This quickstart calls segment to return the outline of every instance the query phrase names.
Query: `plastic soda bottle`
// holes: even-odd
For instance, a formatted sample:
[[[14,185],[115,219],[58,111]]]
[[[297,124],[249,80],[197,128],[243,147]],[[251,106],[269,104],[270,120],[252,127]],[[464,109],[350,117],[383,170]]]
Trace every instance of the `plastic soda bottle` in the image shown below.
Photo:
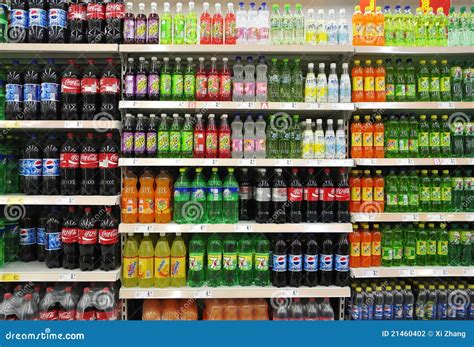
[[[405,78],[406,88],[405,86],[406,100],[409,101],[416,101],[416,74],[415,69],[412,63],[412,59],[407,59],[406,63],[405,74]]]
[[[316,23],[314,15],[314,9],[308,9],[307,15],[305,40],[306,44],[314,45],[316,42]]]
[[[437,257],[436,259],[437,243],[437,234],[434,223],[428,223],[427,248],[426,265],[434,266],[436,263]]]
[[[391,102],[395,101],[395,75],[391,59],[386,59],[385,62],[386,68],[385,72],[386,72],[385,84],[386,88],[386,100],[387,102]]]
[[[171,100],[172,90],[172,81],[171,70],[169,66],[169,59],[170,58],[167,57],[163,58],[163,68],[161,69],[160,82],[160,90],[161,100]]]
[[[238,247],[238,243],[234,236],[228,233],[223,241],[223,262],[222,266],[223,270],[223,284],[230,286],[236,285],[238,281],[237,269],[238,263],[237,255]]]
[[[363,156],[363,132],[362,125],[360,121],[360,116],[356,115],[355,115],[353,119],[353,121],[351,125],[351,157],[354,158],[362,158]]]
[[[173,120],[170,129],[170,155],[168,155],[172,158],[180,158],[181,156],[181,132],[179,116],[178,114],[173,114]]]
[[[141,223],[151,223],[155,220],[154,195],[154,176],[149,170],[145,169],[144,173],[140,176],[139,180],[140,184],[140,189],[138,195],[138,221]]]
[[[426,60],[420,60],[419,64],[420,64],[417,76],[418,83],[417,81],[418,99],[420,101],[430,101],[430,73],[426,64]]]
[[[420,207],[421,211],[426,212],[432,211],[431,210],[431,181],[428,175],[428,170],[421,170],[420,185]]]
[[[205,131],[202,119],[202,114],[197,114],[196,117],[196,124],[194,128],[193,141],[193,157],[196,158],[204,158],[206,153],[206,131]]]
[[[205,150],[206,158],[217,158],[218,154],[218,130],[215,123],[215,114],[210,114],[208,118],[208,123],[205,134]],[[195,134],[196,135],[196,131]]]
[[[174,197],[173,218],[176,223],[180,224],[186,222],[184,214],[187,204],[191,199],[191,185],[187,177],[186,172],[186,168],[180,168],[180,174],[174,185]]]
[[[173,19],[173,43],[176,44],[184,44],[185,42],[185,22],[186,22],[184,14],[182,12],[182,3],[178,2],[176,5],[176,12]]]
[[[188,12],[185,19],[185,40],[186,44],[197,44],[197,15],[195,11],[195,3],[193,2],[189,2],[188,5]]]
[[[440,101],[441,99],[440,88],[440,70],[437,64],[437,60],[431,60],[430,63],[430,82],[429,86],[430,98],[431,101]]]
[[[209,13],[209,3],[204,1],[203,5],[203,9],[202,13],[200,17],[200,44],[211,44],[211,37],[212,33],[211,28],[211,16]]]
[[[393,238],[392,242],[393,248],[393,259],[392,264],[395,266],[399,266],[402,264],[403,254],[403,237],[400,225],[395,225],[393,232]]]
[[[191,184],[191,200],[196,208],[185,210],[188,212],[185,217],[189,220],[187,221],[196,224],[205,223],[206,219],[206,191],[207,187],[205,179],[202,173],[202,168],[196,168],[196,173],[194,178]]]
[[[365,117],[364,115],[364,122],[362,126],[362,134],[363,138],[362,145],[362,157],[365,158],[373,158],[374,156],[374,127],[370,115],[366,115]]]
[[[353,232],[349,234],[348,239],[349,237],[350,251],[350,267],[352,268],[356,268],[360,267],[361,257],[361,233],[359,232],[358,225],[354,223],[353,228]]]
[[[255,285],[260,286],[264,286],[268,285],[269,281],[269,261],[270,247],[270,243],[267,238],[262,234],[258,234],[255,240],[255,253],[253,259],[254,277],[254,281]]]
[[[419,129],[418,133],[419,139],[418,138],[419,152],[419,156],[422,157],[429,157],[430,153],[430,126],[426,119],[426,115],[420,115]]]
[[[255,252],[254,245],[252,240],[248,234],[243,234],[240,239],[238,243],[238,272],[239,284],[243,286],[247,286],[252,284],[253,280],[253,257]]]
[[[385,129],[384,124],[383,124],[381,115],[376,115],[375,117],[375,121],[373,125],[374,131],[374,152],[373,157],[376,158],[384,158],[385,156],[385,151],[384,147],[385,139]]]
[[[441,128],[439,123],[437,119],[437,115],[431,115],[430,130],[429,145],[430,153],[430,157],[439,157],[441,153],[440,145],[441,143],[440,134],[441,136]]]
[[[224,42],[223,37],[224,39],[224,22],[223,17],[221,11],[221,7],[220,3],[216,3],[215,5],[215,9],[214,14],[212,17],[211,24],[211,44],[223,44]]]
[[[373,187],[374,185],[373,194],[373,198],[375,207],[377,212],[383,212],[385,208],[385,181],[382,175],[382,171],[380,170],[376,170],[375,172],[376,174],[373,180]]]
[[[361,206],[362,212],[373,212],[373,180],[371,176],[370,175],[370,170],[364,170],[364,175],[363,175],[361,180],[362,194],[362,204]]]
[[[322,119],[317,119],[316,122],[316,129],[314,133],[314,158],[318,158],[323,159],[325,156],[325,136],[324,131],[322,127]]]
[[[354,66],[351,73],[352,77],[352,102],[363,102],[365,97],[364,96],[364,73],[363,69],[360,65],[360,60],[355,60],[354,62]]]
[[[382,237],[381,233],[379,229],[379,224],[373,224],[372,231],[372,235],[371,256],[371,266],[381,266],[381,245]]]
[[[446,229],[446,224],[442,222],[439,226],[437,233],[437,265],[442,266],[447,266],[448,264],[448,258],[449,238],[448,233]]]
[[[376,40],[377,36],[375,25],[375,19],[371,7],[367,6],[365,9],[362,19],[364,24],[364,31],[363,44],[365,45],[372,46],[376,44]]]
[[[283,59],[283,66],[281,70],[280,79],[280,87],[279,91],[280,101],[287,102],[293,101],[291,99],[291,71],[288,64],[288,59],[284,58],[286,59]]]
[[[385,45],[388,46],[393,46],[394,44],[394,23],[393,16],[390,9],[390,6],[385,6],[383,11],[384,25]]]
[[[172,287],[184,287],[186,284],[186,246],[182,237],[180,233],[176,233],[176,235],[172,243],[171,252],[171,262],[170,285]]]
[[[360,233],[361,247],[360,266],[363,267],[370,267],[372,262],[371,258],[372,254],[371,255],[372,245],[372,235],[369,229],[369,225],[367,224],[363,224],[362,227],[362,232]]]
[[[414,18],[415,34],[415,46],[426,46],[427,44],[427,29],[425,16],[421,7],[417,7],[419,8],[416,8],[416,14]]]
[[[360,6],[355,6],[355,8],[354,13],[352,18],[353,36],[353,45],[356,46],[360,46],[365,44],[364,34],[365,30],[363,15],[361,11]]]
[[[441,187],[441,210],[444,212],[448,212],[452,211],[452,185],[449,170],[443,170],[442,172]]]
[[[336,140],[335,149],[335,155],[336,159],[342,159],[346,158],[347,152],[346,139],[346,135],[343,120],[338,118],[337,123],[337,129],[335,135]],[[299,128],[299,123],[298,126]]]
[[[405,35],[404,40],[404,45],[407,46],[413,47],[415,44],[415,28],[414,19],[415,21],[413,14],[412,15],[410,6],[405,6],[404,10],[403,19],[402,25],[403,25]]]
[[[431,173],[432,173],[431,178],[431,208],[433,212],[441,211],[442,209],[442,202],[441,189],[442,191],[441,184],[441,179],[438,174],[438,170],[432,170]]]
[[[124,187],[122,193],[121,199],[122,221],[125,223],[136,223],[138,219],[138,194],[137,185],[138,179],[132,171],[128,171],[125,175],[123,180]]]
[[[148,288],[153,286],[154,280],[154,251],[153,244],[150,237],[148,233],[144,233],[144,237],[140,243],[138,255],[138,286],[142,288]]]
[[[159,158],[168,158],[169,156],[169,135],[168,122],[167,115],[165,114],[161,114],[160,125],[159,123],[158,132],[158,143],[157,154]]]
[[[222,198],[223,189],[222,182],[219,177],[217,168],[212,168],[212,174],[208,182],[207,189],[207,197],[206,208],[207,218],[208,222],[216,224],[222,221]]]
[[[406,100],[406,80],[405,69],[402,62],[402,59],[397,59],[396,62],[397,63],[395,75],[395,100],[398,101],[402,101],[402,102]]]
[[[231,131],[227,121],[227,114],[222,114],[220,124],[218,132],[218,154],[219,158],[231,158]]]
[[[159,238],[155,247],[154,264],[155,264],[154,275],[154,286],[158,288],[164,288],[169,287],[170,283],[170,261],[171,253],[169,243],[165,233],[160,233],[160,238]]]
[[[341,75],[339,89],[339,95],[340,99],[339,102],[343,103],[347,103],[351,102],[351,82],[350,77],[348,71],[348,66],[347,62],[342,64],[343,71]]]
[[[392,265],[393,255],[392,235],[391,226],[387,225],[382,232],[382,266],[386,267],[390,267]]]
[[[377,60],[376,63],[377,64],[374,73],[375,83],[374,81],[375,87],[375,97],[374,101],[377,102],[385,102],[386,100],[386,84],[385,86],[386,72],[382,60]],[[367,94],[365,97],[367,102]],[[367,72],[367,67],[366,70]]]
[[[167,223],[171,222],[171,194],[172,178],[167,171],[161,170],[159,174],[155,179],[155,204],[154,202],[155,210],[155,217],[154,219],[155,223]]]
[[[415,265],[416,257],[416,232],[413,225],[409,224],[407,227],[405,234],[405,239],[403,255],[403,263],[404,265],[413,266]]]
[[[122,284],[126,287],[134,287],[138,286],[138,256],[139,250],[137,242],[133,234],[128,234],[124,245],[123,254],[123,263]]]
[[[409,201],[408,200],[409,207],[409,211],[414,212],[418,212],[419,208],[419,179],[418,175],[416,171],[411,171],[409,176],[410,180]]]
[[[388,212],[398,212],[398,199],[399,201],[398,192],[398,180],[392,168],[386,178],[386,205],[385,210]]]
[[[385,44],[385,22],[384,15],[382,12],[381,6],[377,6],[375,9],[374,21],[375,31],[375,44],[373,45],[380,46],[384,46]]]
[[[440,84],[441,100],[444,101],[451,101],[451,75],[450,70],[447,64],[447,60],[441,60],[441,77]]]
[[[272,7],[272,12],[270,18],[270,38],[271,44],[282,44],[283,42],[283,19],[279,11],[279,5],[277,4],[273,4]]]
[[[400,129],[399,128],[398,139],[398,156],[402,158],[405,158],[409,156],[409,140],[410,136],[409,123],[405,115],[400,116],[400,120],[398,125]]]
[[[222,279],[223,243],[221,239],[218,234],[214,234],[207,240],[207,263],[206,276],[207,284],[212,287],[216,287],[221,285]]]
[[[317,78],[317,102],[322,103],[327,103],[328,101],[328,84],[327,77],[325,71],[325,64],[320,62],[319,67],[319,72]]]
[[[351,195],[350,206],[349,208],[350,212],[358,212],[360,211],[361,199],[361,181],[358,170],[351,170],[351,175],[349,179],[349,184],[351,191]]]
[[[272,58],[272,61],[268,78],[268,91],[267,93],[268,97],[268,101],[271,101],[276,102],[280,100],[280,72],[278,68],[277,58]],[[234,83],[234,94],[235,92],[235,81]],[[235,79],[235,73],[234,71],[234,81]],[[314,81],[315,81],[315,77],[314,77]]]
[[[237,181],[234,176],[234,168],[228,168],[228,174],[224,180],[223,185],[223,199],[222,203],[223,221],[224,223],[233,224],[237,223],[238,219],[238,215],[239,209],[238,210],[239,194],[239,185]]]
[[[201,234],[194,234],[192,238],[189,243],[189,259],[188,278],[188,282],[189,286],[194,287],[201,287],[204,283],[204,263],[205,251],[206,246]]]
[[[410,184],[409,178],[404,169],[402,169],[399,176],[398,180],[399,184],[398,189],[398,211],[401,212],[407,212],[409,208],[409,182]]]
[[[170,13],[170,5],[167,1],[164,4],[164,12],[162,16],[161,15],[160,28],[160,43],[163,44],[171,44],[172,42],[172,38],[173,28],[172,21],[173,23],[172,17]]]
[[[233,4],[228,2],[227,7],[227,13],[225,17],[225,23],[224,27],[225,35],[225,44],[236,44],[236,17],[234,11]]]

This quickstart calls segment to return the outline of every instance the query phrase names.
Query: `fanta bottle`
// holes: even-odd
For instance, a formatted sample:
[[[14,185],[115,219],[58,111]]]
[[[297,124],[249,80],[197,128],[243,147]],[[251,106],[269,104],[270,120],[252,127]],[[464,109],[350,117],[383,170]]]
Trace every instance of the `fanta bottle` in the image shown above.
[[[154,270],[154,250],[152,241],[148,233],[144,233],[144,237],[140,244],[138,255],[138,283],[139,287],[144,288],[148,288],[153,286],[154,278],[153,280]]]
[[[371,176],[370,175],[370,170],[364,170],[364,175],[361,180],[362,194],[362,198],[361,211],[359,212],[372,212],[373,208],[373,181]]]
[[[203,6],[203,11],[200,17],[200,44],[211,44],[211,16],[209,13],[209,3],[204,1]]]
[[[256,299],[254,314],[254,319],[257,320],[269,320],[268,311],[268,305],[265,299]]]
[[[123,262],[122,269],[123,267],[122,279],[122,283],[124,287],[138,287],[138,255],[139,251],[138,248],[138,244],[133,234],[128,234],[127,238],[124,245],[123,254]]]
[[[365,115],[364,118],[364,122],[362,126],[363,133],[363,137],[362,154],[363,158],[373,158],[374,154],[374,128],[371,120],[371,116],[369,115]]]
[[[254,319],[253,312],[254,306],[250,300],[248,299],[241,299],[239,305],[239,320],[252,320]]]
[[[381,115],[376,115],[375,118],[375,123],[373,124],[374,130],[374,158],[383,158],[385,157],[384,136],[385,130]]]
[[[371,7],[366,6],[368,7],[365,7],[365,11],[362,18],[364,30],[363,45],[372,46],[376,45],[375,44],[376,39],[375,22],[375,18],[371,8]]]
[[[382,175],[382,171],[380,170],[376,170],[376,174],[373,180],[374,192],[374,205],[375,203],[376,212],[384,212],[384,206],[385,200],[384,202],[385,197],[384,192],[384,179]]]
[[[176,236],[173,241],[171,249],[171,276],[170,285],[173,287],[184,287],[186,284],[186,247],[180,233],[176,233]]]
[[[360,241],[361,243],[360,237],[360,233],[358,229],[358,225],[354,223],[353,228],[353,232],[349,233],[350,253],[350,268],[355,268],[360,267],[360,246],[361,248]]]
[[[362,227],[362,232],[360,233],[361,247],[360,266],[363,267],[370,267],[372,262],[371,258],[372,242],[372,235],[369,229],[369,225],[367,224],[363,224]]]
[[[224,309],[223,315],[223,319],[226,320],[239,320],[239,308],[235,299],[226,299],[228,300],[223,300],[223,311]]]
[[[138,200],[137,179],[136,175],[131,171],[127,171],[123,179],[123,185],[124,185],[121,198],[121,205],[122,223],[136,223],[138,219]]]
[[[364,100],[364,73],[363,69],[360,65],[360,60],[355,60],[354,62],[354,66],[352,69],[352,101],[355,102],[363,102]]]
[[[178,302],[176,299],[167,299],[169,300],[165,300],[162,306],[162,312],[161,319],[164,320],[180,320],[180,312]]]
[[[355,115],[353,119],[353,121],[351,125],[351,157],[354,158],[362,158],[362,126],[360,122],[360,116],[356,115]]]
[[[349,179],[349,185],[351,190],[351,194],[350,207],[349,206],[350,211],[355,213],[359,212],[361,203],[361,180],[359,174],[360,172],[357,170],[351,170],[351,175]]]
[[[223,304],[222,300],[215,299],[211,299],[207,301],[206,302],[206,306],[204,315],[204,319],[207,320],[222,320],[223,318]]]
[[[375,34],[376,36],[375,41],[375,45],[378,46],[384,46],[385,44],[385,22],[384,15],[382,11],[381,6],[377,6],[374,18],[375,30]]]
[[[165,233],[160,233],[160,238],[159,238],[155,247],[154,270],[154,286],[158,288],[164,288],[169,287],[170,283],[170,260],[171,255],[169,243]]]
[[[155,210],[155,223],[167,223],[171,222],[172,211],[171,206],[171,194],[172,178],[166,170],[161,170],[159,174],[155,179],[155,204],[154,202]]]
[[[381,60],[377,60],[376,63],[377,64],[375,70],[375,101],[378,102],[385,102],[386,100],[385,74],[385,69],[383,65],[383,61]]]
[[[367,102],[374,102],[375,100],[375,72],[371,60],[366,60],[365,62],[364,75],[364,101]]]
[[[381,233],[379,229],[379,224],[373,224],[372,231],[372,243],[371,266],[377,266],[375,267],[381,266],[381,243],[382,237]]]
[[[142,320],[161,320],[161,314],[162,304],[163,300],[162,300],[146,299],[148,300],[144,300],[143,304],[142,313]]]
[[[352,18],[353,34],[353,45],[356,46],[360,46],[364,44],[363,38],[364,36],[364,26],[363,15],[360,9],[360,6],[355,6],[355,10]]]
[[[152,223],[155,217],[154,204],[155,199],[154,186],[154,177],[152,172],[145,168],[145,172],[141,175],[139,179],[140,183],[139,198],[138,207],[138,218],[140,223]]]

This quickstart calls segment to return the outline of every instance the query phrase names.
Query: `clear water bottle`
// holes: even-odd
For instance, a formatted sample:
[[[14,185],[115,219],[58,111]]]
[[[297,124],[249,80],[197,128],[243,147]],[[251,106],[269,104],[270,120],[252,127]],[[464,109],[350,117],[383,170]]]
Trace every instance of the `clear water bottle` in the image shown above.
[[[336,73],[336,64],[331,62],[330,67],[330,73],[328,79],[328,102],[333,103],[338,103],[339,101],[339,84],[338,77]]]
[[[294,24],[293,26],[295,31],[294,38],[294,43],[297,44],[304,44],[305,42],[305,22],[304,15],[302,11],[302,7],[301,4],[296,4],[295,9],[295,13],[293,19]]]
[[[338,43],[341,44],[349,44],[349,25],[346,17],[346,13],[344,8],[343,8],[339,11],[338,32]]]
[[[236,61],[233,67],[233,95],[232,100],[237,102],[245,100],[244,99],[244,67],[241,62],[241,57],[237,55],[236,60]]]
[[[250,3],[250,8],[248,12],[247,19],[247,43],[250,44],[256,44],[258,40],[258,29],[257,25],[258,19],[258,14],[255,3],[251,2],[253,3]]]
[[[256,135],[255,156],[257,158],[266,158],[266,123],[264,119],[263,120],[263,115],[259,115],[256,124]]]
[[[314,157],[314,134],[312,128],[312,124],[311,119],[307,118],[305,124],[305,129],[303,130],[302,137],[302,158],[305,159],[313,159]]]
[[[320,62],[319,67],[319,72],[317,78],[317,102],[320,103],[327,103],[328,101],[328,86],[327,77],[325,71],[325,64]]]
[[[256,68],[256,101],[259,102],[266,102],[268,99],[267,92],[268,94],[268,85],[267,70],[268,68],[265,62],[263,57],[261,57],[258,64]]]
[[[336,144],[335,133],[333,127],[333,120],[328,118],[327,123],[327,127],[325,135],[325,158],[328,159],[334,159],[336,155]]]
[[[256,138],[255,133],[255,123],[252,118],[252,115],[248,114],[247,117],[246,121],[244,123],[244,158],[254,158],[255,156],[255,142]]]
[[[236,30],[237,36],[236,43],[239,44],[246,44],[247,42],[247,9],[246,11],[244,2],[240,2],[239,4],[239,8],[236,13]]]
[[[290,5],[285,3],[284,8],[284,12],[282,18],[282,44],[293,44],[294,42],[294,23],[293,16],[290,10]]]
[[[338,159],[345,159],[346,157],[346,136],[344,128],[344,122],[342,119],[338,119],[337,124],[337,128],[335,136],[336,137],[335,152],[335,158]]]
[[[263,1],[261,8],[259,9],[258,16],[258,43],[261,44],[269,44],[270,40],[270,13],[266,3],[264,2]]]
[[[242,158],[243,156],[243,123],[241,119],[239,114],[236,114],[231,124],[232,136],[231,134],[232,148],[232,158]]]
[[[306,31],[305,40],[306,44],[314,45],[316,42],[316,22],[314,16],[314,10],[312,9],[308,9],[307,16],[306,25],[305,23]]]
[[[339,44],[338,43],[338,28],[335,17],[335,10],[331,8],[328,12],[327,32],[328,34],[328,44],[333,45]]]
[[[314,158],[317,159],[324,159],[325,155],[325,134],[322,125],[322,119],[317,119],[316,122],[316,129],[314,133]]]
[[[244,92],[243,101],[252,102],[256,101],[255,100],[255,70],[256,70],[255,66],[253,62],[253,58],[249,56],[248,58],[247,56],[247,63],[244,68],[245,77],[244,78]]]
[[[342,64],[343,71],[340,79],[339,92],[340,100],[338,100],[342,103],[350,103],[351,101],[351,82],[348,70],[348,66],[347,62]]]

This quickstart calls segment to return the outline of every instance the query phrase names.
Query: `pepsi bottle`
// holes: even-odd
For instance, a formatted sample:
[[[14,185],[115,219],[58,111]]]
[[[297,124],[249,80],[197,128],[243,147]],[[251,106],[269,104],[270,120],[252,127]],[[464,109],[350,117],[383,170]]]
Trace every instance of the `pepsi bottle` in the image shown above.
[[[303,188],[298,176],[298,169],[293,167],[290,179],[288,190],[289,217],[291,223],[302,223],[302,215],[301,211],[303,196]]]
[[[61,79],[61,98],[62,102],[61,113],[62,119],[67,120],[75,120],[79,119],[80,100],[81,92],[81,86],[80,73],[75,63],[74,59],[68,59],[68,66],[64,72]]]
[[[29,195],[36,195],[40,193],[42,170],[42,156],[37,136],[33,134],[22,151],[22,159],[19,160],[21,189],[22,193]]]
[[[60,187],[61,195],[76,195],[78,191],[80,176],[79,168],[80,164],[80,160],[79,145],[76,140],[73,133],[68,133],[67,138],[65,142],[62,146],[60,152],[60,175],[61,179]]]
[[[48,28],[48,14],[46,6],[46,1],[42,0],[28,0],[29,12],[29,32],[28,37],[29,43],[42,43],[47,42]]]
[[[125,5],[123,0],[111,0],[106,4],[105,11],[105,19],[106,17],[105,26],[105,39],[106,43],[114,43],[116,44],[121,43],[121,39],[123,30],[123,19],[125,15]]]
[[[97,69],[94,64],[94,60],[88,58],[88,64],[85,69],[80,83],[81,87],[82,101],[82,120],[93,120],[95,115],[98,113],[98,107],[99,85],[99,78]]]
[[[276,239],[273,244],[272,259],[272,285],[276,287],[285,287],[287,284],[287,278],[286,274],[287,268],[287,248],[286,243],[282,235],[279,233]]]
[[[48,13],[48,20],[49,24],[48,37],[50,43],[67,43],[67,16],[68,0],[50,0],[49,3],[50,7]]]
[[[46,143],[43,150],[42,171],[43,180],[42,183],[42,190],[44,195],[59,195],[60,164],[60,155],[59,150],[57,144],[56,137],[52,134],[50,134]]]
[[[319,251],[318,244],[312,235],[310,235],[305,245],[304,250],[303,280],[304,285],[309,287],[313,287],[317,286],[318,282],[318,271]]]
[[[62,248],[61,235],[59,211],[55,205],[48,216],[46,224],[46,230],[45,237],[46,241],[45,246],[45,263],[48,268],[58,268],[62,267]]]
[[[330,234],[325,234],[323,240],[321,248],[320,259],[320,285],[324,286],[328,286],[332,284],[333,270],[333,242]]]
[[[21,114],[23,107],[23,84],[24,82],[23,77],[22,70],[19,65],[19,61],[15,60],[14,59],[13,64],[8,71],[6,76],[5,95],[5,115],[8,120],[14,120],[18,118]]]
[[[40,210],[40,214],[38,220],[37,231],[37,235],[36,239],[37,249],[38,261],[42,262],[43,261],[45,260],[45,248],[46,238],[45,234],[46,230],[46,224],[49,213],[49,208],[45,207],[44,207]]]
[[[92,133],[88,133],[86,138],[82,146],[80,157],[81,181],[81,189],[80,191],[81,195],[97,195],[97,191],[99,159],[98,156],[97,149],[94,142],[94,136]]]
[[[48,59],[47,65],[44,68],[41,75],[41,120],[58,120],[58,115],[60,103],[60,89],[59,80],[60,82],[59,72],[55,63],[54,59]]]
[[[259,174],[260,176],[254,189],[255,197],[255,206],[256,214],[255,219],[256,223],[268,223],[270,216],[271,189],[266,174],[266,169],[258,169]]]
[[[320,191],[321,209],[321,221],[324,223],[332,223],[334,220],[333,207],[335,196],[335,190],[334,185],[332,179],[330,175],[330,169],[324,169],[323,181],[321,185]]]
[[[347,239],[347,234],[341,234],[337,243],[334,258],[335,265],[334,266],[335,273],[334,284],[337,286],[344,286],[348,285],[350,275],[349,270],[349,243]]]
[[[68,21],[69,43],[84,43],[86,40],[86,29],[87,21],[86,23],[87,11],[87,4],[82,2],[77,1],[69,4],[68,12],[67,15]]]
[[[63,245],[63,260],[62,264],[63,268],[68,269],[76,269],[79,265],[79,251],[78,247],[79,225],[79,220],[76,214],[76,207],[70,205],[67,215],[63,218],[61,232],[61,238]]]
[[[33,59],[30,64],[27,68],[24,74],[23,97],[23,118],[26,120],[35,120],[39,118],[40,108],[41,87],[40,74],[40,70],[38,65],[36,59]]]
[[[8,38],[8,42],[13,43],[23,43],[28,42],[28,25],[29,17],[28,6],[28,2],[24,0],[12,0],[11,3],[10,19],[10,23],[7,34]]]
[[[290,245],[288,257],[288,282],[291,287],[297,287],[301,286],[302,279],[303,263],[303,253],[302,244],[300,240],[295,236],[292,241]]]
[[[304,189],[304,199],[306,215],[306,223],[316,223],[318,220],[318,212],[319,190],[317,180],[313,168],[308,169],[308,174]]]
[[[27,209],[25,214],[20,221],[19,242],[19,251],[18,256],[20,261],[24,262],[37,261],[36,236],[36,225],[32,210],[31,209]]]
[[[271,218],[274,223],[280,224],[286,222],[286,213],[285,208],[287,201],[288,195],[286,183],[283,177],[282,173],[282,169],[275,169],[275,174],[272,183],[272,189],[271,193],[272,207],[273,214]]]
[[[336,209],[337,207],[337,222],[344,223],[350,223],[349,205],[350,197],[350,190],[348,182],[347,173],[346,169],[340,167],[339,172],[339,176],[336,189],[335,198],[337,204]]]
[[[115,195],[119,194],[120,188],[120,170],[118,166],[119,154],[119,147],[113,140],[112,133],[107,133],[106,138],[99,150],[99,170],[100,172],[99,195]]]
[[[100,255],[100,269],[106,271],[114,270],[119,265],[120,261],[120,252],[118,232],[118,223],[117,219],[113,217],[111,207],[106,207],[106,214],[100,223],[99,235]]]

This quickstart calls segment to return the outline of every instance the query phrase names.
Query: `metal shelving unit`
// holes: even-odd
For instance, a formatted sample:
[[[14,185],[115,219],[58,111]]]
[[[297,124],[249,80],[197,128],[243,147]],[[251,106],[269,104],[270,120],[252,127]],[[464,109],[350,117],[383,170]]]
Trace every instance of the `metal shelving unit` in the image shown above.
[[[96,195],[90,196],[73,196],[51,195],[29,195],[14,194],[10,195],[6,195],[0,196],[0,205],[75,205],[98,206],[107,206],[118,205],[120,202],[120,196],[100,196]]]
[[[386,278],[409,277],[470,277],[474,276],[474,266],[468,267],[443,267],[441,266],[431,267],[404,266],[402,267],[380,267],[358,268],[351,268],[351,274],[353,278]]]
[[[474,221],[474,213],[448,212],[449,213],[438,212],[402,213],[382,213],[351,213],[352,222],[464,222]]]

